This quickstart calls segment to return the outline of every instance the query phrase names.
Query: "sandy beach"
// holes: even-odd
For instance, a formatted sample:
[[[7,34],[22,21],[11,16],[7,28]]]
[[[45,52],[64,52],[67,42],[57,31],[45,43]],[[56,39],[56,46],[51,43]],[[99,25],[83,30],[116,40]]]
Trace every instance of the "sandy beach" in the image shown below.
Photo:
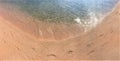
[[[102,23],[101,23],[95,28],[88,32],[84,33],[82,27],[81,28],[76,25],[55,24],[46,23],[35,20],[36,21],[31,20],[32,18],[28,15],[24,13],[22,13],[18,10],[10,8],[4,5],[0,5],[0,61],[5,60],[16,60],[14,61],[21,60],[38,60],[47,59],[66,60],[108,60],[120,60],[120,18],[120,2],[111,13],[104,18]]]

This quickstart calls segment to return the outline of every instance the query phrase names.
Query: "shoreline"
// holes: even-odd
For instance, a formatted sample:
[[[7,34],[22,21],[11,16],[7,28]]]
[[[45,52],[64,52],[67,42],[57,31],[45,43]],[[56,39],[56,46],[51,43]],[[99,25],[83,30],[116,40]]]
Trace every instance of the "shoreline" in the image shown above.
[[[19,21],[16,23],[14,19],[13,22],[10,23],[12,23],[17,26],[16,27],[20,28],[22,31],[27,32],[29,34],[40,40],[41,41],[42,39],[45,40],[45,38],[39,34],[39,32],[42,28],[40,27],[41,26],[40,24],[42,24],[44,26],[45,24],[43,24],[44,22],[41,22],[42,21],[34,20],[38,22],[40,22],[39,24],[35,24],[35,23],[34,24],[31,23],[30,26],[29,25],[27,25],[27,23],[24,23],[24,22],[23,23],[22,22],[21,23],[18,23]],[[65,39],[64,38],[60,40],[67,40],[68,39],[74,38],[80,36],[82,32],[82,35],[88,33],[92,30],[98,27],[97,26],[99,26],[106,17],[109,16],[113,12],[115,11],[115,9],[119,5],[119,2],[115,5],[115,7],[109,12],[103,18],[97,21],[101,21],[100,23],[98,22],[97,26],[96,27],[91,27],[91,29],[90,30],[87,30],[87,32],[84,32],[83,27],[81,27],[81,31],[77,31],[79,34],[76,33],[77,33],[72,31],[73,33],[75,33],[76,35],[74,35],[75,37],[72,36],[70,36],[71,35],[71,33],[69,33],[70,34],[69,37]],[[54,42],[54,38],[56,37],[53,34],[49,34],[53,36],[49,36],[49,37],[47,41],[49,41],[52,38]],[[69,28],[67,27],[66,30],[62,28],[60,28],[60,30],[62,29],[62,30],[65,30],[64,32],[70,31],[68,30]],[[79,27],[79,24],[75,24],[76,25],[76,28],[78,28]],[[58,25],[57,27],[63,26],[63,25]],[[31,29],[31,27],[30,26],[33,26],[34,29]],[[66,33],[64,33],[61,31],[61,33],[62,33],[66,35]],[[73,24],[71,26],[71,28],[75,29],[72,27]],[[53,25],[49,27],[53,27]],[[47,28],[45,28],[47,32]],[[76,29],[76,30],[80,30],[80,29]],[[23,20],[26,20],[26,19],[23,19]],[[54,27],[56,24],[54,24]],[[51,29],[54,30],[54,28]],[[19,17],[18,19],[20,19]],[[49,23],[47,22],[47,24]],[[20,24],[19,26],[18,24]],[[40,28],[40,30],[38,28]],[[35,33],[34,31],[36,31]],[[46,25],[49,26],[49,25]],[[24,28],[23,28],[24,25]],[[8,20],[8,18],[7,19]],[[69,26],[67,25],[67,26]],[[43,32],[45,32],[43,31]],[[45,35],[47,35],[45,34]],[[57,35],[57,36],[59,36]],[[61,36],[63,36],[61,35]],[[68,35],[66,37],[68,36]],[[26,13],[25,13],[26,14]],[[18,16],[19,16],[19,15]],[[21,19],[22,20],[22,19]],[[29,19],[30,20],[30,19]],[[10,22],[10,21],[9,21]],[[32,22],[32,21],[31,21]],[[66,24],[65,24],[66,25]],[[34,25],[34,26],[33,25]],[[81,25],[80,25],[81,26]],[[65,26],[66,27],[66,26]],[[67,28],[68,28],[68,29]],[[64,36],[65,37],[65,36]],[[50,38],[50,39],[49,38]]]
[[[120,3],[120,1],[118,1],[118,3],[114,6],[110,12],[106,13],[105,17],[104,15],[103,18],[100,20],[102,21],[108,16],[114,12],[119,5]]]

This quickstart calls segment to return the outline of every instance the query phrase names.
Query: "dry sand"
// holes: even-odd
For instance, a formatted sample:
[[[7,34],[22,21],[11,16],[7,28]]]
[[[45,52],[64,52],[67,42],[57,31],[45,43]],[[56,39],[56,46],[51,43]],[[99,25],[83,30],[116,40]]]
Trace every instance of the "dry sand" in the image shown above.
[[[27,15],[23,14],[20,12],[10,8],[6,8],[6,6],[0,5],[0,60],[32,60],[51,59],[56,59],[60,60],[61,59],[63,60],[68,59],[72,59],[74,60],[79,59],[88,60],[99,59],[116,60],[120,59],[120,54],[119,50],[120,46],[119,47],[120,39],[120,4],[118,4],[118,5],[114,11],[110,14],[104,18],[103,22],[96,27],[96,28],[86,33],[83,33],[81,29],[75,26],[78,26],[76,25],[69,26],[69,28],[63,24],[60,24],[60,25],[37,22],[33,22]],[[50,28],[47,27],[50,26]],[[55,33],[52,33],[53,31]],[[52,28],[52,32],[51,31]],[[56,30],[57,28],[57,32]]]

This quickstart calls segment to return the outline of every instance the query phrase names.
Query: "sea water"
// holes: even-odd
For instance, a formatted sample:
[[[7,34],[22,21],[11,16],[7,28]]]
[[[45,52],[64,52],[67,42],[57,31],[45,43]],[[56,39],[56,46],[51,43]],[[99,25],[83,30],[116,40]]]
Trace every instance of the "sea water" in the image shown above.
[[[91,27],[95,27],[100,21],[101,23],[101,18],[105,17],[103,16],[105,15],[111,11],[119,0],[4,0],[2,1],[18,5],[23,11],[27,12],[27,13],[35,18],[39,19],[41,21],[53,22],[74,23],[80,24],[82,26],[86,28]]]

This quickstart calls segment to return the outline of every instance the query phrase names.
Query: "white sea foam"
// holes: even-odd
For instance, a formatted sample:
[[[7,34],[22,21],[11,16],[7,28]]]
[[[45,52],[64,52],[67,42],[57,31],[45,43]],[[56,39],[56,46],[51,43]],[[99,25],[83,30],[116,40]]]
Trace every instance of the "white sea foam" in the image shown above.
[[[100,18],[97,18],[101,16],[98,16],[98,17],[92,12],[91,12],[87,15],[89,15],[89,18],[85,20],[83,19],[81,19],[78,17],[73,20],[76,21],[79,25],[83,27],[85,32],[86,32],[94,28],[100,23],[101,23],[102,19],[101,21]]]

